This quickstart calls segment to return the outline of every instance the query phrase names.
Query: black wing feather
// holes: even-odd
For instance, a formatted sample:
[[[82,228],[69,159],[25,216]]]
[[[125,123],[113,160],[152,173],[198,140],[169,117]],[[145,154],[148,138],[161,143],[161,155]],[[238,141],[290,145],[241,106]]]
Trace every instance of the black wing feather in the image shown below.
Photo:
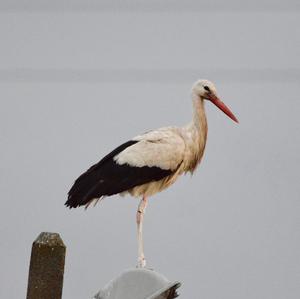
[[[71,208],[75,208],[79,206],[85,205],[93,199],[116,194],[123,192],[137,186],[153,181],[157,181],[171,174],[172,170],[165,170],[158,167],[149,167],[145,166],[141,167],[134,167],[127,164],[120,165],[115,162],[113,158],[122,151],[138,142],[131,140],[121,145],[111,152],[96,164],[91,167],[77,179],[68,194],[68,199],[65,205]]]

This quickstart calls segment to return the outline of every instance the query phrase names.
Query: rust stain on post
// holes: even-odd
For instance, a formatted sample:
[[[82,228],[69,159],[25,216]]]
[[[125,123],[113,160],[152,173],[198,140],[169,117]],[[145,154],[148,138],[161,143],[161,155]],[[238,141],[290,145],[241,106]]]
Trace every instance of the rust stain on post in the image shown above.
[[[32,248],[27,291],[27,299],[61,299],[62,295],[63,282],[65,258],[66,247],[58,233],[52,233],[42,232],[33,243]]]

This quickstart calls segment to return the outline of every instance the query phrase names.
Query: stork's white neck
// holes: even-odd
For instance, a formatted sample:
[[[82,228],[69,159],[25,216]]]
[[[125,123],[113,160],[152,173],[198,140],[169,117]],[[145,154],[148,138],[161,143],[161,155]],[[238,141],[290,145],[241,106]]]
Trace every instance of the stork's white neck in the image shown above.
[[[207,131],[207,121],[205,111],[204,103],[204,99],[200,98],[198,95],[194,94],[192,94],[193,108],[193,115],[192,124],[194,127],[196,131],[196,133],[201,133],[199,134],[205,136],[206,139]]]
[[[185,171],[189,171],[193,172],[196,167],[199,163],[203,155],[206,143],[207,133],[207,121],[205,113],[204,103],[204,99],[201,99],[197,94],[192,94],[193,106],[193,115],[192,122],[188,124],[185,128],[188,136],[187,141],[187,157]]]

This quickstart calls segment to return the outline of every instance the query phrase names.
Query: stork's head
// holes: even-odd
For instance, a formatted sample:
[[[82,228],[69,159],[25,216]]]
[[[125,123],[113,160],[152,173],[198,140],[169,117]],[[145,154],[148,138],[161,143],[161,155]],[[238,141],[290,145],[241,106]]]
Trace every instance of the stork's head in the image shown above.
[[[214,104],[228,116],[233,120],[238,123],[238,120],[230,110],[218,97],[216,89],[213,83],[207,80],[199,80],[193,85],[192,89],[192,93],[197,96],[198,96],[200,100],[208,100],[212,102]]]

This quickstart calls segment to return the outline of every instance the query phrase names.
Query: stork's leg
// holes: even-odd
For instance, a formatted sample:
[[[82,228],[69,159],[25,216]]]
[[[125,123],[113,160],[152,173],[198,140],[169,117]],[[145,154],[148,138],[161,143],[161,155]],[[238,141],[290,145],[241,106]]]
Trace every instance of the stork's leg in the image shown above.
[[[146,266],[146,262],[144,254],[143,241],[143,236],[142,232],[143,228],[143,222],[145,211],[147,204],[147,199],[144,195],[138,207],[136,218],[137,224],[138,244],[138,267],[144,267]]]

